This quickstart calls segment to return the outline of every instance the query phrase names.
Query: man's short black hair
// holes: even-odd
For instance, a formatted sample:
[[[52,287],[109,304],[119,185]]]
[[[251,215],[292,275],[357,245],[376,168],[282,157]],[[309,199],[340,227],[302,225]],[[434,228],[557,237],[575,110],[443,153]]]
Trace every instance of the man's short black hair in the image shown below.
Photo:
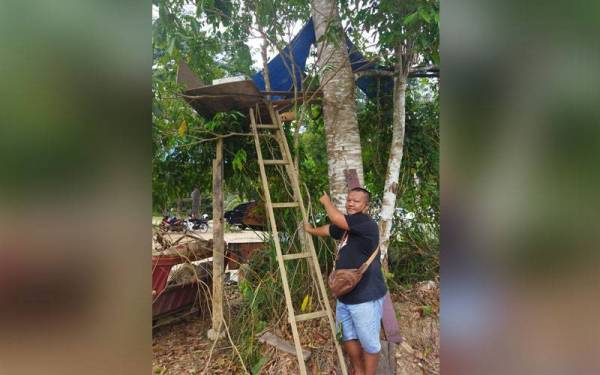
[[[359,191],[365,193],[367,197],[367,204],[371,203],[370,202],[371,195],[369,191],[361,187],[355,187],[350,190],[351,192],[354,191]]]

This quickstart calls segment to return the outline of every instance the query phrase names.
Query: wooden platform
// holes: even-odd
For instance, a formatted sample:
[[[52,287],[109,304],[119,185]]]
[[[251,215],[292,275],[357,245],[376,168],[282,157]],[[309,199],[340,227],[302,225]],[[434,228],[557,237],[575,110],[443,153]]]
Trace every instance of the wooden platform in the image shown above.
[[[243,81],[231,82],[188,89],[184,92],[183,97],[194,109],[197,113],[206,118],[210,118],[215,114],[221,112],[227,112],[235,110],[245,114],[257,104],[261,103],[264,99],[264,95],[259,91],[253,80],[244,80]]]

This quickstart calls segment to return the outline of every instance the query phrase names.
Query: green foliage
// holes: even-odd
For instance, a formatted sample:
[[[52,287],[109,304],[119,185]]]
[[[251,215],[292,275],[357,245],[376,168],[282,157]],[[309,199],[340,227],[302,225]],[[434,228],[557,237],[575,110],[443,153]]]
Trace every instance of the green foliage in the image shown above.
[[[343,327],[341,322],[339,322],[336,328],[336,339],[338,342],[338,343],[342,344],[343,336]]]
[[[390,269],[395,274],[395,281],[403,284],[432,279],[439,274],[439,220],[440,216],[439,195],[439,96],[437,83],[419,79],[412,82],[407,99],[407,116],[405,142],[397,206],[415,215],[410,221],[396,218],[393,227],[389,250]]]
[[[367,101],[364,105],[359,108],[358,114],[365,178],[365,184],[371,192],[382,192],[386,174],[390,149],[390,141],[392,137],[392,114],[393,104],[390,97],[385,97],[380,100],[373,100]]]
[[[356,2],[341,1],[341,10],[343,17],[347,19],[352,28],[360,31],[352,34],[359,38],[364,38],[369,35],[368,40],[378,40],[379,54],[385,65],[392,66],[395,61],[394,51],[401,47],[405,51],[409,50],[416,54],[418,63],[424,65],[439,64],[439,0],[409,0],[405,1],[389,0],[364,0]]]
[[[301,134],[300,145],[300,155],[302,156],[299,167],[302,180],[314,195],[312,197],[313,201],[318,202],[318,198],[321,193],[328,190],[328,181],[327,156],[325,140],[325,128],[323,118],[321,115],[320,108],[315,108],[318,106],[314,105],[310,107],[311,116],[305,124],[305,132]]]
[[[263,365],[267,363],[270,358],[270,356],[262,356],[258,361],[252,368],[252,374],[255,375],[259,374],[261,369]]]
[[[239,281],[239,289],[242,296],[242,302],[232,323],[231,331],[235,342],[239,345],[242,359],[252,367],[260,367],[261,356],[257,349],[257,336],[267,328],[272,329],[276,327],[285,331],[290,329],[283,316],[286,310],[284,294],[278,267],[274,243],[270,241],[265,250],[254,253],[244,274],[243,280]],[[292,302],[297,314],[302,311],[311,312],[317,308],[317,296],[315,286],[311,284],[308,263],[304,261],[285,262],[291,294]],[[301,252],[301,245],[296,233],[298,216],[293,219],[277,221],[283,224],[279,229],[282,245],[282,252]]]
[[[439,272],[439,94],[438,81],[423,79],[409,80],[406,101],[406,116],[405,139],[396,207],[415,215],[409,222],[398,217],[394,220],[388,253],[391,274],[395,283],[405,284],[434,278]],[[390,140],[392,136],[392,112],[393,104],[390,97],[384,97],[377,100],[369,100],[361,104],[358,112],[365,176],[365,183],[368,189],[374,193],[372,206],[377,210],[381,203],[381,196],[389,155]]]
[[[433,312],[433,310],[432,306],[428,305],[424,305],[426,306],[423,306],[423,315],[427,317],[427,316],[431,316]]]
[[[245,150],[241,149],[236,152],[234,157],[232,163],[234,170],[241,171],[243,170],[243,166],[245,163],[247,158],[247,154]]]

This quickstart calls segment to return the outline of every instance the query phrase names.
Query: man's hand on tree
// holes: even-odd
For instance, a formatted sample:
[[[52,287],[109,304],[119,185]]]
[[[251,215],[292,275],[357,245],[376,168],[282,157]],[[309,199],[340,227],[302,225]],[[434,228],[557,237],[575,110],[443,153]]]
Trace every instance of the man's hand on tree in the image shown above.
[[[331,201],[329,195],[328,196],[327,192],[323,192],[323,194],[320,198],[319,201],[324,205],[328,204],[326,203],[331,203]]]

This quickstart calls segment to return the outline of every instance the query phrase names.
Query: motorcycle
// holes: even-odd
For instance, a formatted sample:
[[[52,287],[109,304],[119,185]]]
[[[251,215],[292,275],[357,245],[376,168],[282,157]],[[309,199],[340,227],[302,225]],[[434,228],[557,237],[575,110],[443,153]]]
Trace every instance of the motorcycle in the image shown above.
[[[205,214],[200,218],[194,218],[190,217],[190,218],[186,220],[186,225],[189,231],[190,230],[198,230],[203,233],[207,232],[209,227],[208,224],[208,216],[209,215]]]
[[[164,216],[159,226],[161,230],[166,231],[174,231],[179,232],[185,230],[186,226],[185,221],[181,220],[174,216]]]

